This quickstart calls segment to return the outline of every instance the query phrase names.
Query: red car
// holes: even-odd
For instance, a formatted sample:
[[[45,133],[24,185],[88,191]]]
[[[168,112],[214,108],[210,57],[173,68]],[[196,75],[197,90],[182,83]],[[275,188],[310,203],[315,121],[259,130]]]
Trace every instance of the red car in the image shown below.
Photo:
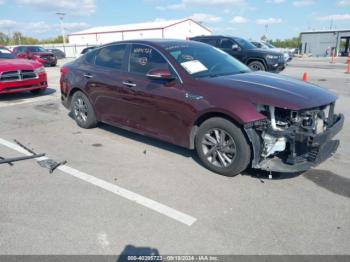
[[[331,156],[338,149],[339,141],[332,138],[342,129],[345,117],[341,114],[336,114],[334,109],[337,97],[334,93],[311,84],[284,76],[265,72],[254,72],[237,60],[219,49],[199,42],[175,40],[145,40],[112,43],[95,49],[61,69],[61,98],[64,105],[70,109],[78,125],[84,128],[95,127],[98,122],[107,123],[191,149],[196,149],[198,156],[206,167],[215,172],[226,175],[237,175],[248,167],[271,171],[292,173],[306,170],[319,164]]]
[[[38,94],[42,93],[46,90],[47,86],[47,76],[44,68],[41,63],[36,62],[31,60],[17,59],[15,55],[9,50],[4,47],[0,47],[0,94],[13,93],[26,91],[30,91],[34,94]]]
[[[39,46],[18,46],[13,49],[13,53],[19,58],[34,60],[44,65],[45,66],[56,66],[57,64],[57,59],[55,55],[54,54]]]

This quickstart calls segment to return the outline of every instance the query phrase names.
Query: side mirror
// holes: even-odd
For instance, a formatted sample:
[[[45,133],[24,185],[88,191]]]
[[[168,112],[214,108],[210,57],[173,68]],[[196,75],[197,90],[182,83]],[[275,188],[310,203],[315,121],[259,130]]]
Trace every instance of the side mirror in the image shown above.
[[[172,80],[176,79],[174,77],[168,69],[152,69],[145,75],[149,78],[155,80]]]
[[[237,44],[233,44],[232,47],[233,52],[234,51],[238,51],[239,50],[239,46]]]

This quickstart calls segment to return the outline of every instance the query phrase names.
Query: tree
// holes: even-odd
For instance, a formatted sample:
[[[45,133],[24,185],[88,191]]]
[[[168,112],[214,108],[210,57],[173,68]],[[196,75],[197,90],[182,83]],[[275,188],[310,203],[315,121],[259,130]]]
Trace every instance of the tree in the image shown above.
[[[45,40],[39,40],[36,38],[28,36],[24,36],[21,32],[14,32],[11,38],[10,38],[4,33],[0,32],[0,45],[11,45],[30,44],[48,44],[63,43],[63,38],[61,35],[53,38],[43,39]]]
[[[14,32],[13,35],[13,41],[15,45],[19,45],[23,43],[21,42],[23,38],[23,36],[21,32]]]
[[[0,33],[0,43],[1,45],[5,45],[9,44],[9,37],[5,34],[1,32]]]
[[[268,42],[277,47],[284,48],[298,48],[300,46],[301,40],[300,36],[296,37],[290,39],[287,39],[283,40],[277,39],[273,41],[274,40],[269,40]]]

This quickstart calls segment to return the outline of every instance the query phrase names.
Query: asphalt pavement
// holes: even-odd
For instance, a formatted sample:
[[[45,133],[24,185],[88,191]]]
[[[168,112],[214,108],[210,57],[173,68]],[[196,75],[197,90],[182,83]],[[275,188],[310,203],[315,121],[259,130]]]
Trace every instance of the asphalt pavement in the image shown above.
[[[282,176],[276,173],[271,181],[264,172],[249,171],[233,178],[224,177],[210,172],[201,165],[192,151],[138,135],[102,123],[97,129],[84,130],[77,126],[59,100],[59,68],[47,68],[49,79],[49,88],[44,95],[35,98],[30,94],[21,94],[0,96],[0,156],[5,157],[23,156],[26,152],[14,143],[14,138],[39,153],[46,153],[47,158],[60,162],[66,160],[68,164],[60,167],[51,174],[34,160],[18,162],[12,166],[0,164],[0,254],[119,254],[129,246],[142,250],[149,249],[162,254],[213,254],[350,254],[350,143],[350,75],[345,74],[346,65],[331,67],[327,61],[312,61],[312,67],[306,66],[308,60],[296,59],[281,73],[299,79],[306,70],[310,81],[339,94],[336,111],[344,113],[346,120],[344,128],[338,137],[341,141],[340,148],[333,158],[307,173]]]

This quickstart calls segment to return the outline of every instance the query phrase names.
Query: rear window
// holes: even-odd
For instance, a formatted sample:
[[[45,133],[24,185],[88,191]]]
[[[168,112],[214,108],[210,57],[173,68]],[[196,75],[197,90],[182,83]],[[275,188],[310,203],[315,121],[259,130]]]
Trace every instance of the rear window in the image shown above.
[[[15,58],[15,57],[9,50],[2,48],[0,48],[0,59],[11,59]]]
[[[89,52],[89,53],[85,55],[85,61],[90,64],[95,64],[95,60],[96,52]]]
[[[82,54],[84,54],[90,52],[96,48],[97,47],[90,47],[83,49],[81,53]]]
[[[46,52],[46,50],[44,48],[35,46],[31,46],[29,47],[28,48],[29,53],[30,52],[35,52],[33,53],[38,52]]]

